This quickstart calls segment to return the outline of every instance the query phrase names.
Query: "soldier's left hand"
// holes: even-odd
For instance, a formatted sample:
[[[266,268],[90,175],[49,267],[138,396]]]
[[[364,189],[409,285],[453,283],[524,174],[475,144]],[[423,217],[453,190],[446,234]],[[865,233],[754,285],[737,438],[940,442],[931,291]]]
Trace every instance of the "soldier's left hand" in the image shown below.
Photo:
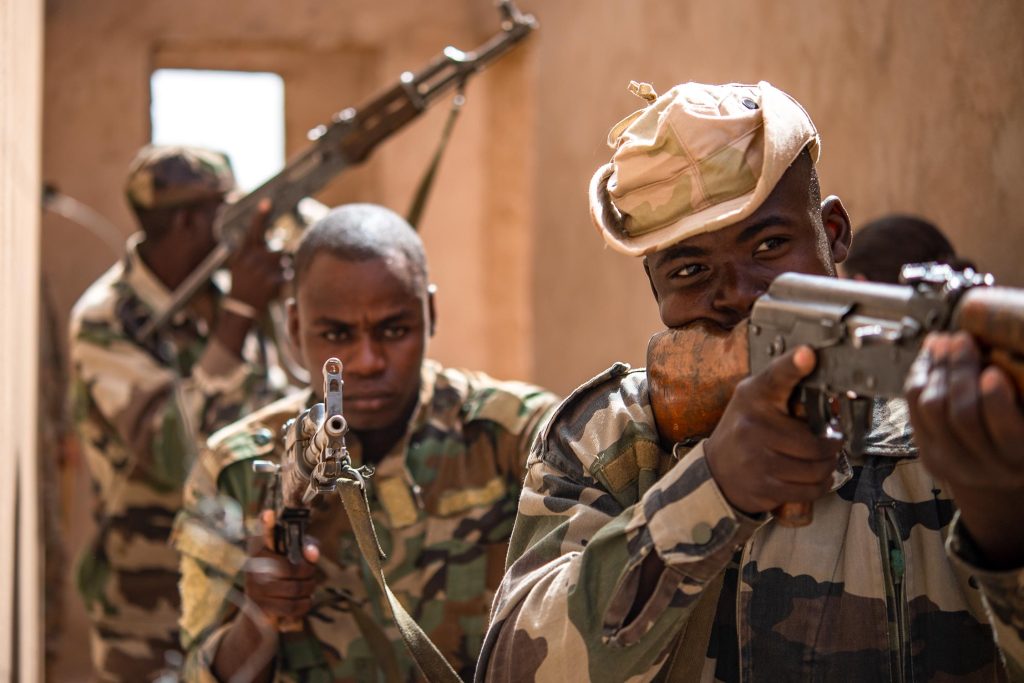
[[[1006,533],[1006,526],[1024,522],[1024,414],[1018,404],[1015,389],[1007,375],[996,366],[983,367],[981,353],[971,336],[963,331],[952,334],[933,334],[928,337],[907,381],[906,391],[915,438],[921,459],[932,474],[951,489],[965,524],[979,545],[995,557],[1010,561],[1005,555],[1008,546],[1019,546],[1009,554],[1018,554],[1024,547],[1024,533],[1019,540]]]

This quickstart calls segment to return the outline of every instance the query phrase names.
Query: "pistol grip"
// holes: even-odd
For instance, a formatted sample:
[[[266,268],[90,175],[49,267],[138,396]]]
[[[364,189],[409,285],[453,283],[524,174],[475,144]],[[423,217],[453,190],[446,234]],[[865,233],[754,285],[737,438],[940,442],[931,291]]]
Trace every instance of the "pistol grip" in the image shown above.
[[[280,618],[276,619],[275,624],[276,630],[281,633],[293,633],[302,632],[304,629],[304,620],[301,618],[289,617],[287,618]]]
[[[833,422],[833,410],[831,401],[828,395],[821,391],[800,386],[795,392],[791,400],[791,413],[800,417],[805,417],[812,432],[820,437],[828,434]],[[771,511],[776,523],[787,528],[797,528],[809,525],[813,520],[813,504],[791,502],[782,504]]]
[[[812,503],[799,502],[792,502],[788,503],[783,503],[771,511],[778,525],[788,528],[797,528],[807,526],[813,521],[813,507]]]
[[[275,552],[286,556],[293,565],[299,564],[302,560],[302,555],[305,533],[305,529],[310,513],[308,509],[294,508],[284,508],[278,519],[278,523],[275,527],[274,534]]]

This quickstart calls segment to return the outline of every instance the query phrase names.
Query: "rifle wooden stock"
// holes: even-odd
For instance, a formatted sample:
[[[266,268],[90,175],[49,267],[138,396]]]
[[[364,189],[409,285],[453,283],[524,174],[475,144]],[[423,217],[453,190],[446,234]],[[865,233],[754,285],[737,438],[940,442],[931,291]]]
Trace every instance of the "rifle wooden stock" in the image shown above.
[[[659,435],[664,442],[671,444],[699,439],[709,436],[719,421],[738,383],[750,374],[748,329],[746,324],[740,324],[727,333],[701,325],[678,329],[667,329],[652,336],[647,349],[647,373],[650,399]],[[808,503],[785,503],[772,511],[777,523],[789,527],[807,526],[812,520],[812,506]]]
[[[988,361],[1008,374],[1016,387],[1018,399],[1024,395],[1024,290],[1002,287],[974,288],[965,294],[956,311],[954,326],[970,333],[988,353]]]
[[[750,373],[746,325],[739,325],[727,334],[702,326],[693,326],[681,329],[667,329],[652,336],[647,349],[647,374],[652,408],[659,434],[664,442],[672,444],[709,436],[720,419],[737,384]]]

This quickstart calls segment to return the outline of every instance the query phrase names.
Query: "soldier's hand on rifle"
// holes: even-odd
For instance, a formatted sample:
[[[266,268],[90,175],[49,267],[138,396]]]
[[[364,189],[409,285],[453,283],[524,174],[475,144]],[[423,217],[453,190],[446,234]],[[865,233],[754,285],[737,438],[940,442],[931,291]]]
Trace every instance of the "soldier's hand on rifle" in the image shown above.
[[[298,565],[292,565],[287,558],[274,551],[273,534],[275,515],[272,510],[262,512],[263,535],[250,539],[244,577],[245,606],[234,619],[216,651],[212,668],[218,680],[231,680],[240,672],[244,672],[244,680],[259,681],[271,681],[278,644],[277,634],[284,623],[301,620],[311,608],[311,597],[316,586],[315,565],[319,558],[319,550],[314,540],[308,537],[303,552],[303,561]]]
[[[999,567],[1019,567],[1024,562],[1024,416],[1018,403],[1015,389],[1008,376],[996,366],[984,367],[979,349],[969,334],[959,332],[954,334],[932,334],[925,342],[907,381],[906,389],[914,435],[921,459],[942,487],[948,485],[960,510],[963,523],[989,562]]]
[[[800,347],[773,361],[766,370],[739,383],[719,423],[705,443],[705,455],[713,477],[730,503],[739,510],[750,514],[768,511],[785,502],[808,502],[816,500],[830,489],[841,442],[815,436],[805,421],[789,414],[789,399],[800,380],[811,372],[815,365],[815,355],[809,347]]]
[[[272,622],[300,619],[308,613],[312,605],[312,596],[317,584],[315,565],[319,558],[319,549],[314,539],[307,537],[303,552],[303,560],[295,566],[283,555],[274,551],[274,538],[275,512],[266,509],[261,515],[264,531],[263,538],[256,538],[249,548],[249,558],[245,571],[245,592],[248,599],[255,603]]]
[[[229,262],[232,283],[230,297],[260,312],[264,311],[270,302],[277,297],[284,279],[284,273],[280,254],[269,250],[265,239],[266,219],[271,207],[270,199],[263,198],[254,214],[247,238]]]

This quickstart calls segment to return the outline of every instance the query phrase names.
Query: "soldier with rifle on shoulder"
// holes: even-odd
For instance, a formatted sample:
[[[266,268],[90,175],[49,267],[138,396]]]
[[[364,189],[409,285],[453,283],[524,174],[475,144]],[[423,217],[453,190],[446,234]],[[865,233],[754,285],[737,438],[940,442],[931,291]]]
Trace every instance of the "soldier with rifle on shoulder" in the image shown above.
[[[559,407],[530,456],[506,573],[496,599],[477,674],[478,681],[593,681],[1024,680],[1024,421],[1011,362],[996,367],[997,356],[1022,352],[1020,290],[1005,291],[1008,315],[981,316],[985,325],[1017,327],[1009,348],[981,343],[973,334],[937,332],[940,316],[904,317],[848,328],[849,315],[872,317],[877,311],[841,303],[846,293],[881,302],[933,301],[925,286],[885,289],[870,283],[835,286],[835,264],[846,258],[851,240],[850,220],[837,196],[821,197],[815,168],[820,136],[803,108],[789,96],[764,81],[756,85],[680,84],[659,97],[647,83],[632,86],[649,104],[611,129],[612,160],[596,172],[591,185],[591,216],[608,245],[642,258],[663,321],[673,334],[656,336],[646,372],[619,364],[583,385]],[[871,375],[864,391],[892,381],[907,388],[868,403],[866,432],[847,411],[836,417],[819,402],[805,417],[793,400],[803,384],[843,371],[835,352],[901,358],[907,341],[922,352],[903,376]],[[730,363],[725,354],[707,353],[737,329],[749,344],[750,366],[768,354],[764,368],[722,391],[722,409],[696,428],[678,416],[709,397],[702,380]],[[795,327],[760,342],[759,309],[773,297]],[[801,302],[781,295],[800,288],[837,293],[808,324]],[[674,378],[661,340],[699,367],[691,383]],[[942,296],[980,279],[967,273],[948,277]],[[787,341],[813,331],[828,340],[816,348]]]
[[[142,231],[129,240],[125,257],[85,292],[73,310],[70,334],[73,416],[94,484],[97,531],[80,560],[77,581],[93,626],[91,655],[101,681],[140,681],[173,664],[179,649],[177,630],[179,611],[177,555],[168,544],[174,518],[181,507],[182,488],[200,441],[217,429],[280,396],[282,387],[271,386],[257,349],[253,323],[277,294],[283,279],[280,256],[267,250],[263,237],[263,212],[254,213],[247,238],[228,264],[232,277],[230,293],[223,293],[210,282],[174,317],[147,336],[139,333],[180,284],[215,247],[214,220],[235,184],[229,160],[219,152],[193,147],[147,146],[138,153],[130,168],[126,193]]]

